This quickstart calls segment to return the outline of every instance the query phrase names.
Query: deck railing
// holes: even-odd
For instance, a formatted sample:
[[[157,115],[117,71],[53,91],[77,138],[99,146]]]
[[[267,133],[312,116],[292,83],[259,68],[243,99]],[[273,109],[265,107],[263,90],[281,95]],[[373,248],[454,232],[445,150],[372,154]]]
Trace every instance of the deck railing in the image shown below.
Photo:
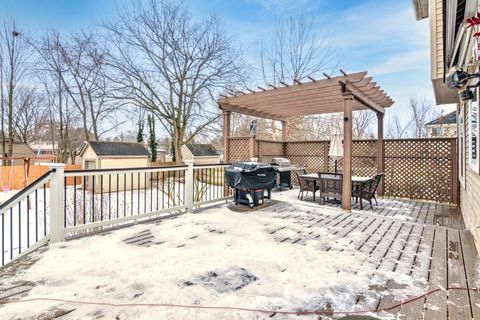
[[[57,169],[51,169],[0,205],[1,257],[1,265],[2,267],[15,259],[32,251],[46,243],[50,238],[51,221],[50,220],[50,192],[46,191],[51,188],[50,183],[52,177],[55,173]]]
[[[230,190],[225,187],[224,170],[229,164],[194,165],[192,161],[185,161],[187,165],[156,167],[77,170],[64,171],[64,164],[49,164],[49,171],[30,185],[5,202],[0,205],[0,220],[2,247],[1,265],[2,267],[50,240],[54,242],[160,217],[190,212],[199,207],[208,204],[225,200],[230,197]]]

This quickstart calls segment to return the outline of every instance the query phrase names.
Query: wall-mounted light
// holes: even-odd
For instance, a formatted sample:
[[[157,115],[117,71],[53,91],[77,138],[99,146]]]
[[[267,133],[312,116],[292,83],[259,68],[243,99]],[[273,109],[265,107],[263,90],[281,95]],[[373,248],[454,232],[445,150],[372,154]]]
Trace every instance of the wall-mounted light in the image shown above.
[[[470,74],[462,70],[457,70],[447,76],[447,84],[449,88],[454,89],[461,89],[458,92],[459,99],[462,101],[466,101],[470,100],[474,98],[474,93],[470,90],[480,85],[479,81],[472,85],[467,85],[468,80],[475,78],[480,78],[480,73]]]

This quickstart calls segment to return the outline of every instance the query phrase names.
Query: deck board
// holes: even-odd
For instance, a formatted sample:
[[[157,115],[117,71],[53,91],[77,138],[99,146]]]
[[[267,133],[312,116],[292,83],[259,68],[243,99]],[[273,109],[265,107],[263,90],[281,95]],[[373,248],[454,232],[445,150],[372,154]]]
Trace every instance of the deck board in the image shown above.
[[[348,244],[358,249],[358,257],[362,257],[356,270],[366,267],[367,262],[375,271],[390,272],[400,275],[411,276],[423,290],[417,294],[441,288],[441,290],[422,298],[386,311],[399,319],[480,319],[480,292],[464,290],[444,290],[449,287],[475,287],[477,254],[471,233],[463,229],[464,224],[458,208],[450,205],[410,200],[382,198],[372,209],[365,203],[364,210],[360,210],[358,203],[353,205],[351,214],[344,213],[316,221],[315,225],[324,227],[326,231],[336,237],[345,238],[353,232],[359,232],[365,236],[349,240]],[[395,292],[406,288],[407,284],[392,279],[371,286],[369,289],[359,295],[354,303],[356,309],[375,308],[380,311],[400,303],[409,297],[397,297]],[[338,204],[319,205],[319,208],[328,207],[332,210],[341,210]],[[376,277],[378,272],[373,272],[372,279]],[[316,209],[309,209],[313,215]],[[324,249],[330,250],[331,246]]]
[[[448,288],[465,288],[467,287],[463,256],[461,248],[460,237],[458,230],[447,229],[448,253],[448,271],[447,284]],[[472,319],[468,292],[464,290],[449,290],[448,297],[449,302],[447,306],[448,308],[448,314],[450,319]]]

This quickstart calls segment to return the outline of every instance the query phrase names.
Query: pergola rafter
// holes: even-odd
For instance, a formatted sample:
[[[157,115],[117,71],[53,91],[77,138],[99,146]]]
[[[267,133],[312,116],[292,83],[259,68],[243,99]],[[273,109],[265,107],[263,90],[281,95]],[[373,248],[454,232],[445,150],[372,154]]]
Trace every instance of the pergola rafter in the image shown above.
[[[394,104],[393,100],[373,81],[372,77],[366,77],[368,72],[361,72],[349,74],[340,69],[342,76],[328,76],[324,79],[317,80],[311,77],[307,77],[312,82],[301,82],[295,79],[293,85],[281,82],[281,86],[267,85],[267,88],[257,87],[260,91],[245,89],[249,92],[234,90],[233,95],[223,96],[217,101],[219,107],[224,113],[224,124],[225,152],[227,162],[229,153],[227,139],[230,135],[230,113],[232,112],[281,121],[282,125],[282,139],[286,140],[286,129],[289,119],[296,116],[304,116],[318,114],[343,112],[344,124],[344,177],[351,177],[352,111],[369,109],[376,112],[378,121],[377,170],[383,173],[383,121],[385,109]],[[342,207],[346,210],[351,210],[351,179],[345,178],[343,184]],[[383,193],[383,183],[379,188],[379,193]]]

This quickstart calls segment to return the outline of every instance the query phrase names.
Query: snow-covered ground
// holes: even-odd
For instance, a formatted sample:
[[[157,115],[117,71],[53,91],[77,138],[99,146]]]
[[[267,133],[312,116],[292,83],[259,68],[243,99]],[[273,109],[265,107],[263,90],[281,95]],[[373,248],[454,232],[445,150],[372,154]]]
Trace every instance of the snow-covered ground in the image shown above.
[[[180,181],[173,182],[173,177],[170,182],[158,185],[152,183],[145,188],[121,191],[114,191],[109,194],[105,192],[92,194],[91,190],[83,190],[81,184],[76,188],[69,186],[65,189],[66,203],[66,226],[69,227],[80,224],[86,224],[102,220],[112,220],[123,217],[136,215],[184,205],[184,183]],[[0,214],[0,246],[3,244],[3,262],[6,263],[26,250],[50,232],[50,188],[41,189],[31,194],[29,199],[22,200],[20,206],[16,205],[11,212],[7,212],[3,215]],[[197,181],[195,185],[195,202],[204,201],[222,197],[223,187],[209,184],[205,184]],[[0,192],[0,204],[16,194],[20,190],[11,190],[7,192]],[[0,247],[0,266],[2,259],[1,253],[2,247]]]
[[[282,198],[292,205],[292,212],[283,212],[272,207],[247,213],[233,212],[225,205],[155,223],[141,224],[99,235],[92,236],[52,245],[43,253],[38,261],[29,268],[8,279],[2,279],[5,286],[21,280],[36,283],[26,298],[57,298],[102,303],[166,303],[199,306],[223,306],[283,311],[290,310],[297,311],[319,309],[327,309],[347,311],[363,308],[356,304],[359,295],[392,279],[403,286],[384,294],[394,293],[399,298],[424,292],[424,279],[417,279],[407,274],[398,274],[388,269],[377,268],[384,257],[359,251],[357,245],[372,235],[355,230],[341,236],[341,228],[324,223],[313,223],[307,231],[319,237],[306,237],[302,244],[279,240],[307,233],[304,224],[312,216],[326,221],[339,214],[337,210],[295,200],[295,191],[285,192]],[[160,307],[87,305],[46,301],[33,301],[26,303],[5,305],[1,310],[2,318],[33,317],[55,306],[65,309],[76,309],[63,319],[213,319],[269,319],[269,314],[231,310]],[[419,257],[417,263],[428,268],[428,258]],[[282,319],[290,317],[277,313],[273,319]],[[318,319],[318,315],[310,315],[306,319]],[[146,240],[136,242],[136,238]]]

